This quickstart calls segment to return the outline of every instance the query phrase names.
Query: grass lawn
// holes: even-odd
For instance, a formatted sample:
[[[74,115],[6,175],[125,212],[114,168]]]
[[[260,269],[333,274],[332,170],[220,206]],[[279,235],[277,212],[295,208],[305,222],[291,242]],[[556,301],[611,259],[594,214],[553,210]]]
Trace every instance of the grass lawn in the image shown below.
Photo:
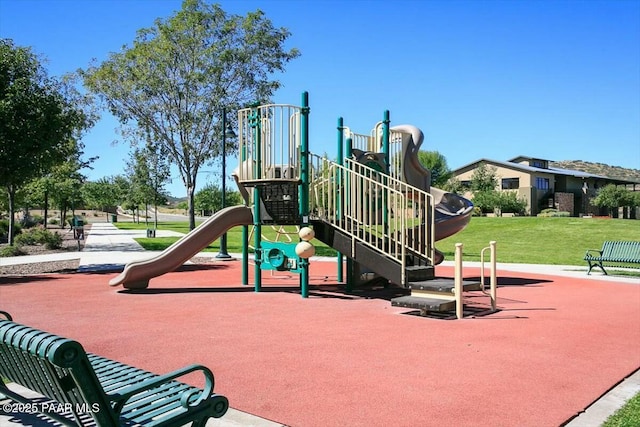
[[[640,222],[635,220],[584,218],[554,218],[520,217],[498,218],[474,217],[462,232],[436,243],[436,247],[445,254],[448,259],[452,260],[456,243],[463,243],[464,260],[479,261],[480,250],[492,240],[497,241],[497,256],[499,262],[540,264],[585,266],[584,256],[587,249],[600,249],[604,240],[623,240],[640,241]]]
[[[462,232],[436,243],[436,247],[445,254],[447,259],[452,260],[456,243],[463,243],[464,260],[475,261],[480,260],[480,251],[492,240],[496,240],[498,262],[513,263],[545,264],[586,266],[583,260],[586,249],[600,249],[604,240],[627,240],[640,241],[640,221],[634,220],[590,218],[554,218],[520,217],[496,218],[474,217],[469,224]],[[176,238],[140,238],[136,240],[147,250],[163,250],[178,239]],[[242,227],[235,227],[227,232],[227,246],[229,252],[238,253],[242,251]],[[157,228],[185,233],[189,231],[187,222],[160,222]],[[297,242],[297,235],[278,234],[271,226],[262,226],[263,235],[273,241],[277,236],[280,241],[287,241],[287,235]],[[334,250],[315,240],[316,255],[327,256],[336,255]],[[119,222],[114,224],[123,229],[146,229],[145,223]],[[219,251],[219,241],[215,240],[205,251]],[[288,227],[288,231],[294,231],[294,227]],[[249,242],[253,244],[253,235]]]
[[[277,240],[283,242],[287,242],[291,241],[297,243],[299,240],[294,226],[284,227],[280,227],[262,226],[262,234],[265,239],[272,241]],[[146,250],[162,251],[179,239],[176,237],[158,237],[156,238],[139,238],[135,239]],[[230,253],[242,253],[242,227],[234,227],[227,232],[227,251]],[[189,233],[188,222],[158,222],[158,229],[163,230],[170,230],[183,233]],[[324,244],[316,240],[314,244],[317,256],[336,256],[336,251]],[[143,223],[138,224],[131,222],[119,222],[114,224],[121,229],[145,229],[148,227]],[[219,252],[219,240],[215,240],[203,250],[206,252]],[[253,246],[254,238],[252,231],[252,227],[249,227],[249,243]],[[201,223],[197,221],[196,226]],[[254,252],[250,247],[249,251]]]
[[[635,427],[640,426],[640,392],[632,398],[621,408],[606,420],[602,427]]]

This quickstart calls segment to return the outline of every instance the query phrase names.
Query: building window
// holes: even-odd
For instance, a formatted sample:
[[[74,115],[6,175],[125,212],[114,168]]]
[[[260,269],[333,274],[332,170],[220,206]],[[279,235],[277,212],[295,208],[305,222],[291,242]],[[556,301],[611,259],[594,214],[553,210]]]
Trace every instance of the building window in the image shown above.
[[[540,168],[546,169],[547,167],[546,162],[541,160],[532,160],[530,166]]]
[[[508,190],[519,189],[519,178],[503,178],[502,181],[502,189],[504,190]]]
[[[467,189],[467,190],[471,188],[471,181],[469,180],[464,180],[460,182],[460,183],[463,189]]]
[[[549,190],[550,186],[549,185],[549,180],[548,178],[544,178],[536,177],[536,188],[539,190]]]

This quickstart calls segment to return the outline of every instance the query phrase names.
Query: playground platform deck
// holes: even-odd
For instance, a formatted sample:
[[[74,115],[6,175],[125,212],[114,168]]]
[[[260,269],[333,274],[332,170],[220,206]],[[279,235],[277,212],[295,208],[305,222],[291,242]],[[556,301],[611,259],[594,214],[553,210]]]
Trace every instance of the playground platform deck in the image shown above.
[[[448,321],[404,314],[407,310],[389,305],[395,290],[363,289],[348,295],[335,281],[335,263],[319,262],[312,263],[310,298],[301,299],[296,275],[264,273],[263,293],[241,284],[240,261],[194,266],[153,279],[149,289],[133,293],[106,285],[116,273],[88,273],[0,278],[0,308],[11,313],[16,321],[79,340],[89,351],[161,374],[193,362],[209,366],[216,375],[216,391],[227,396],[233,408],[289,426],[536,426],[561,426],[640,366],[640,285],[505,271],[499,271],[498,312],[487,316]],[[437,275],[453,276],[452,267],[438,267]],[[465,269],[465,278],[479,274],[477,269]]]

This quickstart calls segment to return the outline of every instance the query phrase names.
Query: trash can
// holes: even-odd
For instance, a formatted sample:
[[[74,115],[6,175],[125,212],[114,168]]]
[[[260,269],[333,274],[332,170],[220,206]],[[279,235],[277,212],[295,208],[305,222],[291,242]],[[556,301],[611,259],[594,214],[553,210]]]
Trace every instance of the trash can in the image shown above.
[[[117,214],[111,214],[111,221],[112,223],[116,223],[117,221]]]
[[[75,216],[74,216],[71,221],[72,228],[73,230],[74,238],[78,240],[83,240],[84,238],[84,228],[83,230],[84,223],[83,219],[79,217]]]
[[[156,230],[154,229],[147,229],[147,238],[155,238],[156,236]]]

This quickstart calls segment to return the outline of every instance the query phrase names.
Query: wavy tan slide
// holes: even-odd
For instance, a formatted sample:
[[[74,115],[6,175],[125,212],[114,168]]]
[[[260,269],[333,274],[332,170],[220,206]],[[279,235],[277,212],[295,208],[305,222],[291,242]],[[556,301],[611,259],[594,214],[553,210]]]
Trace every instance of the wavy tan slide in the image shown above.
[[[410,185],[429,192],[434,197],[435,209],[435,241],[441,240],[459,232],[466,227],[470,220],[473,212],[473,203],[462,196],[430,186],[430,171],[422,166],[418,159],[419,150],[424,138],[423,132],[415,126],[409,125],[400,125],[390,128],[404,133],[407,137],[402,140],[404,157],[403,164],[403,179]]]
[[[172,271],[176,269],[202,250],[232,227],[242,225],[250,225],[254,222],[251,209],[245,206],[232,206],[219,211],[196,228],[181,238],[161,253],[150,259],[128,263],[121,274],[109,281],[109,285],[114,286],[122,285],[129,289],[143,289],[147,287],[150,279]]]

